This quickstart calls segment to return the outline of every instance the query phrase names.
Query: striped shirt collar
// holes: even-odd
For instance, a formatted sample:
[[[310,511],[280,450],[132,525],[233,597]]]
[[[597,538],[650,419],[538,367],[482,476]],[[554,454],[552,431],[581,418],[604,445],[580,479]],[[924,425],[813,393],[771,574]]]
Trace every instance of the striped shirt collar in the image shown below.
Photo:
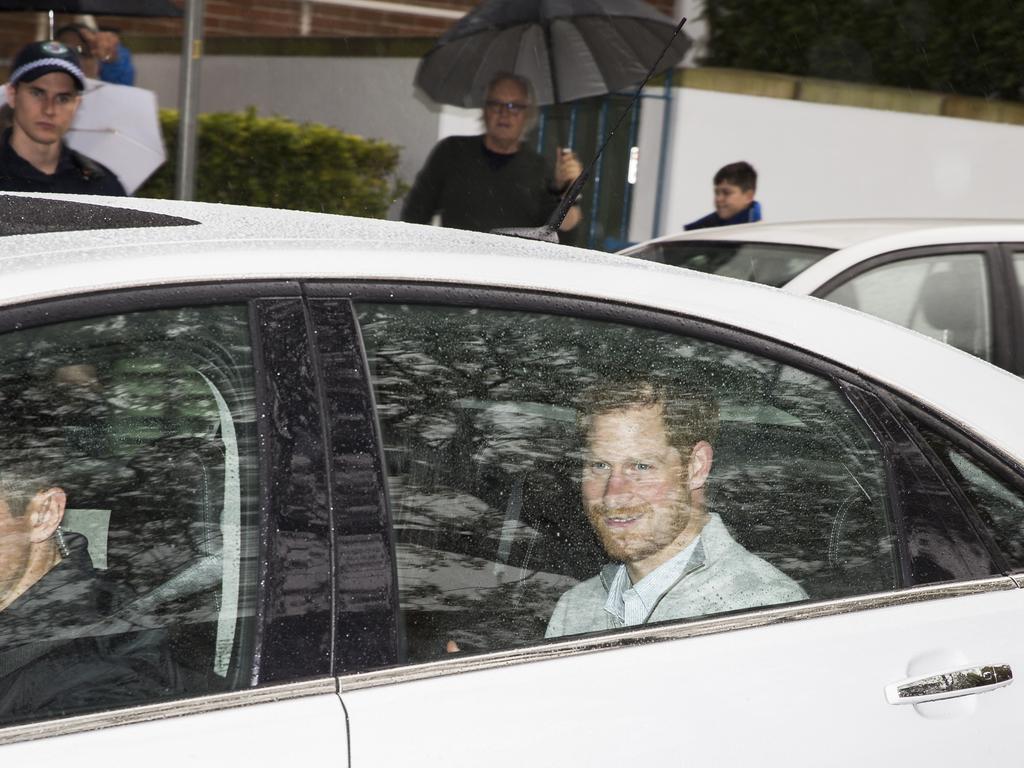
[[[689,569],[691,559],[700,546],[701,539],[699,534],[687,547],[675,556],[655,569],[636,584],[632,584],[625,565],[619,565],[608,587],[608,596],[605,603],[604,610],[624,626],[634,626],[646,623],[661,599],[686,573]],[[695,565],[699,566],[703,561],[702,553]]]

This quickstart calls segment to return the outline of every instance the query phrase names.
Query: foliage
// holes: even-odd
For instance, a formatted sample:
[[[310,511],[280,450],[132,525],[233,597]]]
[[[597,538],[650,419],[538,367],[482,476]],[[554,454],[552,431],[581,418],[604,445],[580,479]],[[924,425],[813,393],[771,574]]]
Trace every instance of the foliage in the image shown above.
[[[844,80],[1003,99],[1024,100],[1024,38],[1019,31],[1024,25],[1024,4],[1013,0],[845,0],[839,3],[825,0],[707,0],[705,16],[710,26],[709,52],[703,64]]]
[[[399,157],[399,148],[386,142],[361,138],[318,123],[300,124],[282,117],[259,117],[253,108],[243,112],[201,114],[198,119],[198,165],[196,173],[196,199],[200,201],[327,212],[382,218],[390,205],[405,189],[393,176]],[[178,111],[161,109],[160,118],[169,160],[137,193],[141,197],[170,198],[174,196],[178,127]]]

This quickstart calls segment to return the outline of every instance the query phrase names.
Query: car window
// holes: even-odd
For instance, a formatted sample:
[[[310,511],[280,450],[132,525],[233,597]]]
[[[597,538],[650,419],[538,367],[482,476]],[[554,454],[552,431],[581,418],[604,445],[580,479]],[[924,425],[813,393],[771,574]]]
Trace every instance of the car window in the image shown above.
[[[711,530],[736,546],[737,562],[714,564],[714,573],[745,573],[746,557],[756,559],[757,578],[730,584],[730,598],[652,613],[647,621],[687,618],[760,605],[887,590],[896,586],[883,460],[874,439],[832,381],[770,359],[706,341],[618,324],[535,313],[408,305],[365,304],[357,308],[381,425],[394,532],[405,651],[410,662],[437,658],[446,652],[495,650],[539,641],[549,633],[559,599],[571,588],[596,584],[613,559],[583,511],[588,479],[595,466],[585,403],[606,381],[629,379],[656,382],[700,401],[714,455],[701,502],[716,522],[703,528],[704,562],[714,556]],[[648,472],[647,459],[630,460],[629,472]],[[582,630],[570,618],[558,634],[573,634]]]
[[[1017,487],[996,476],[993,472],[950,439],[920,425],[918,429],[943,462],[955,481],[959,484],[992,536],[995,542],[1014,570],[1024,569],[1024,493]]]
[[[698,271],[746,280],[776,287],[781,287],[809,267],[831,253],[833,249],[781,244],[737,242],[680,242],[666,241],[652,244],[627,254],[634,257]]]
[[[869,313],[932,337],[986,360],[992,360],[992,334],[988,279],[985,266],[985,255],[981,253],[958,253],[919,257],[894,262],[871,269],[850,279],[823,296],[829,300]]]
[[[252,674],[259,504],[255,401],[247,308],[230,306],[166,310],[115,315],[10,332],[0,338],[0,568],[0,725],[246,687]],[[61,509],[52,531],[37,526]]]

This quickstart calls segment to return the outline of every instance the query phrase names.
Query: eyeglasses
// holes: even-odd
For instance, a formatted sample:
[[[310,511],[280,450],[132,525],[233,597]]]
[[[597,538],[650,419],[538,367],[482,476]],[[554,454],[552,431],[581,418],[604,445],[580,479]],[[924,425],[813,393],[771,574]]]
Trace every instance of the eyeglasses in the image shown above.
[[[494,100],[487,100],[485,103],[485,108],[490,111],[495,113],[506,112],[513,115],[517,115],[526,111],[530,105],[516,102],[502,102]]]

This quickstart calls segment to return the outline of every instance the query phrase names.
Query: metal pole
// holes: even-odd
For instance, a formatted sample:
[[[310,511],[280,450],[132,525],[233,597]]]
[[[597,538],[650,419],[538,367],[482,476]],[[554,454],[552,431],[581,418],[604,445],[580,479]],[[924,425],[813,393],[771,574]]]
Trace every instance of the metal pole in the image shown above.
[[[624,191],[621,215],[619,226],[619,240],[623,243],[628,242],[628,233],[631,213],[633,185],[628,181],[628,173]],[[627,145],[629,153],[632,153],[633,148],[637,145],[640,111],[643,103],[641,101],[632,112]]]
[[[195,193],[197,130],[197,118],[199,98],[200,70],[203,48],[203,25],[205,0],[186,0],[184,31],[182,42],[181,66],[179,95],[180,113],[177,155],[176,198],[180,200],[193,200]]]
[[[672,120],[672,94],[674,70],[670,69],[665,76],[665,93],[663,107],[662,136],[656,186],[655,208],[651,237],[658,237],[661,233],[661,227],[665,177],[669,158],[668,154]]]
[[[597,235],[598,217],[601,199],[602,175],[605,157],[602,152],[593,175],[593,185],[591,197],[591,208],[589,218],[589,225],[587,247],[593,249]],[[602,100],[599,116],[597,135],[598,142],[607,134],[607,118],[609,106],[609,97],[605,96]]]

